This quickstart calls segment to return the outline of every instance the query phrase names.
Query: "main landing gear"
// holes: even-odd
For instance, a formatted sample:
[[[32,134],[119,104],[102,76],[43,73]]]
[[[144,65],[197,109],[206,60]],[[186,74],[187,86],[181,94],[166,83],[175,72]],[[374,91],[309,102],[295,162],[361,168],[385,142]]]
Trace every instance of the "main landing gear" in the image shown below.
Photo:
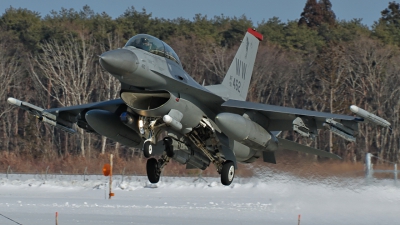
[[[196,135],[190,135],[189,137],[194,144],[206,155],[215,166],[217,170],[221,177],[221,183],[226,186],[229,186],[232,182],[234,178],[235,170],[234,162],[233,162],[229,160],[225,160],[220,157],[216,154],[216,156],[212,155],[205,147],[203,142],[202,142],[200,138],[196,137]]]
[[[161,159],[157,160],[158,159],[152,158],[148,159],[146,167],[147,173],[148,178],[151,183],[158,183],[160,179],[161,172],[161,168],[165,166],[169,161],[169,158],[167,162],[165,159],[165,154]],[[235,169],[234,164],[232,161],[226,161],[223,165],[220,175],[221,175],[221,183],[224,185],[229,186],[232,182],[234,178],[235,173]]]
[[[169,161],[169,157],[165,155],[163,155],[161,159],[157,160],[153,158],[148,159],[146,167],[147,173],[148,178],[151,183],[157,183],[159,182],[162,169]],[[220,173],[221,177],[221,183],[226,186],[229,186],[232,182],[234,178],[235,173],[235,169],[234,164],[232,161],[226,161],[223,165]]]
[[[229,186],[232,182],[234,178],[235,173],[235,169],[234,164],[233,162],[228,160],[223,163],[222,168],[220,172],[221,178],[221,183],[224,185]]]
[[[173,158],[175,154],[172,140],[169,136],[163,139],[164,145],[164,152],[160,158],[161,159],[150,158],[153,148],[150,141],[145,142],[143,149],[144,155],[148,159],[146,167],[147,173],[148,178],[151,183],[157,183],[159,182],[162,170],[169,162],[171,158]],[[204,143],[194,136],[189,136],[192,141],[216,167],[218,172],[221,177],[221,184],[228,186],[232,183],[235,175],[235,166],[233,161],[227,160],[221,157],[217,154],[212,154],[204,145]]]
[[[155,158],[151,158],[147,160],[146,169],[148,178],[151,183],[158,183],[160,178],[161,172],[161,171],[159,168],[158,162]]]

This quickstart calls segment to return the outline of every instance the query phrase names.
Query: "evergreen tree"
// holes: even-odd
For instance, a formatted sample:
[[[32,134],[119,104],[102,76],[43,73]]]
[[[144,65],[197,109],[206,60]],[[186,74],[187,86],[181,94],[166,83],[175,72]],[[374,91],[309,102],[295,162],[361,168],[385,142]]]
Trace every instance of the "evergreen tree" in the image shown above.
[[[400,4],[393,1],[394,2],[389,2],[389,7],[382,11],[381,12],[382,17],[379,20],[380,22],[385,24],[388,25],[393,25],[397,27],[399,27],[400,25]]]
[[[16,9],[16,8],[11,7],[6,9],[5,13],[1,16],[0,21],[0,25],[6,32],[10,34],[21,42],[25,46],[29,48],[29,50],[35,50],[39,41],[41,38],[41,18],[39,13],[27,9],[21,8]]]
[[[319,3],[321,7],[323,16],[323,22],[328,24],[332,26],[333,25],[335,25],[336,20],[336,16],[332,9],[332,3],[329,1],[331,0],[320,0]]]
[[[298,24],[301,25],[306,25],[311,28],[320,26],[322,24],[323,20],[322,9],[320,4],[318,4],[316,0],[307,0],[307,2],[302,13],[301,12],[301,17]]]
[[[336,17],[332,9],[332,5],[330,1],[331,0],[321,0],[317,2],[316,0],[307,0],[306,4],[302,13],[301,12],[301,17],[298,23],[300,25],[306,25],[311,28],[317,28],[324,24],[334,25],[335,23]]]
[[[123,15],[117,18],[116,21],[119,27],[123,34],[123,38],[127,40],[130,38],[134,35],[142,33],[152,33],[149,31],[152,27],[151,26],[151,19],[152,15],[151,13],[147,13],[145,9],[143,8],[141,12],[136,10],[135,7],[132,6],[126,10]]]
[[[400,4],[393,1],[394,2],[389,2],[389,6],[381,12],[381,17],[378,22],[375,22],[373,27],[374,35],[376,36],[384,42],[388,44],[391,44],[400,45]]]

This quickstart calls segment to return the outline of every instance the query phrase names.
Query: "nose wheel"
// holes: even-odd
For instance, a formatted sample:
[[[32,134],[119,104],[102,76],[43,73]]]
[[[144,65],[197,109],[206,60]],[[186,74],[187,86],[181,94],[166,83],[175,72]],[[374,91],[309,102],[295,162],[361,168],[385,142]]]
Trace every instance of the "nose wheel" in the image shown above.
[[[229,186],[232,182],[234,178],[235,170],[234,164],[233,162],[228,160],[223,165],[221,171],[221,183],[226,186]]]
[[[147,160],[146,169],[147,174],[148,178],[151,183],[158,183],[160,179],[162,169],[168,164],[170,160],[174,155],[174,151],[171,138],[167,137],[168,138],[164,138],[165,151],[163,155],[162,155],[160,159],[150,158]],[[144,149],[143,147],[144,156],[147,158],[151,156],[152,150],[152,146],[150,142],[150,141],[144,143]]]
[[[151,155],[153,151],[153,147],[150,141],[146,141],[143,146],[143,154],[145,158],[150,158]]]

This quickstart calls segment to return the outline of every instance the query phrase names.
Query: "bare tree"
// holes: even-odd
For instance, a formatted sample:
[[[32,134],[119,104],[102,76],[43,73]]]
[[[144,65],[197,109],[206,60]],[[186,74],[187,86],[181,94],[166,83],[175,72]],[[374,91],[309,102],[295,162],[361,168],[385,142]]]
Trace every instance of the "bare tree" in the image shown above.
[[[18,86],[23,71],[22,67],[20,63],[20,56],[16,50],[10,49],[10,46],[7,42],[5,38],[0,44],[0,80],[3,82],[0,82],[0,99],[3,99],[0,102],[0,108],[2,109],[0,113],[1,128],[3,131],[3,146],[8,152],[9,150],[10,138],[12,134],[16,134],[18,131],[18,113],[14,114],[8,113],[14,110],[10,105],[6,103],[5,99],[11,96],[11,92],[15,92]],[[14,95],[17,93],[13,93],[13,98],[14,97],[19,97]]]
[[[393,147],[398,146],[397,138],[399,134],[397,130],[398,116],[394,116],[398,111],[392,109],[393,105],[395,109],[399,107],[399,103],[397,99],[399,99],[400,89],[399,75],[400,69],[396,60],[394,60],[399,58],[394,56],[399,54],[392,48],[384,45],[377,41],[363,38],[352,43],[348,48],[347,60],[350,62],[347,81],[351,84],[353,94],[353,101],[352,103],[363,107],[367,110],[395,122],[394,123],[393,135],[389,135],[388,131],[377,127],[365,126],[361,126],[360,133],[365,141],[365,151],[376,153],[381,157],[390,157],[389,154],[384,156],[385,151],[387,154]]]
[[[319,89],[318,95],[328,96],[322,101],[326,102],[327,99],[329,103],[328,106],[331,113],[342,113],[348,106],[346,98],[341,97],[346,95],[346,83],[344,82],[345,74],[346,63],[344,51],[343,46],[339,45],[335,43],[329,43],[328,46],[323,49],[319,55],[317,55],[314,65],[313,71],[315,80],[312,83],[316,91]],[[329,152],[334,152],[334,137],[332,133],[333,132],[329,132]]]
[[[93,37],[81,34],[76,37],[69,33],[64,42],[57,40],[51,40],[46,42],[40,46],[43,53],[30,56],[29,71],[34,80],[39,88],[41,88],[56,101],[57,106],[63,106],[78,105],[87,103],[91,100],[91,96],[96,87],[96,83],[97,77],[93,75],[94,69],[94,60],[96,59],[95,42]],[[82,156],[85,156],[85,135],[83,130],[79,128],[80,140],[80,151]]]

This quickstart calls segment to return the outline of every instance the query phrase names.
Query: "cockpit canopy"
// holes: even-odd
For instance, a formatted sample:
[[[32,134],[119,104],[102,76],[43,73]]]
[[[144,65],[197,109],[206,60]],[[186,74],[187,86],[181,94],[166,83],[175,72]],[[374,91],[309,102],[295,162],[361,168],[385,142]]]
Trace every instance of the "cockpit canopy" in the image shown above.
[[[126,43],[125,47],[132,46],[149,52],[169,59],[175,62],[180,65],[181,65],[181,63],[177,55],[171,47],[164,42],[150,35],[144,34],[139,34],[134,36]]]

